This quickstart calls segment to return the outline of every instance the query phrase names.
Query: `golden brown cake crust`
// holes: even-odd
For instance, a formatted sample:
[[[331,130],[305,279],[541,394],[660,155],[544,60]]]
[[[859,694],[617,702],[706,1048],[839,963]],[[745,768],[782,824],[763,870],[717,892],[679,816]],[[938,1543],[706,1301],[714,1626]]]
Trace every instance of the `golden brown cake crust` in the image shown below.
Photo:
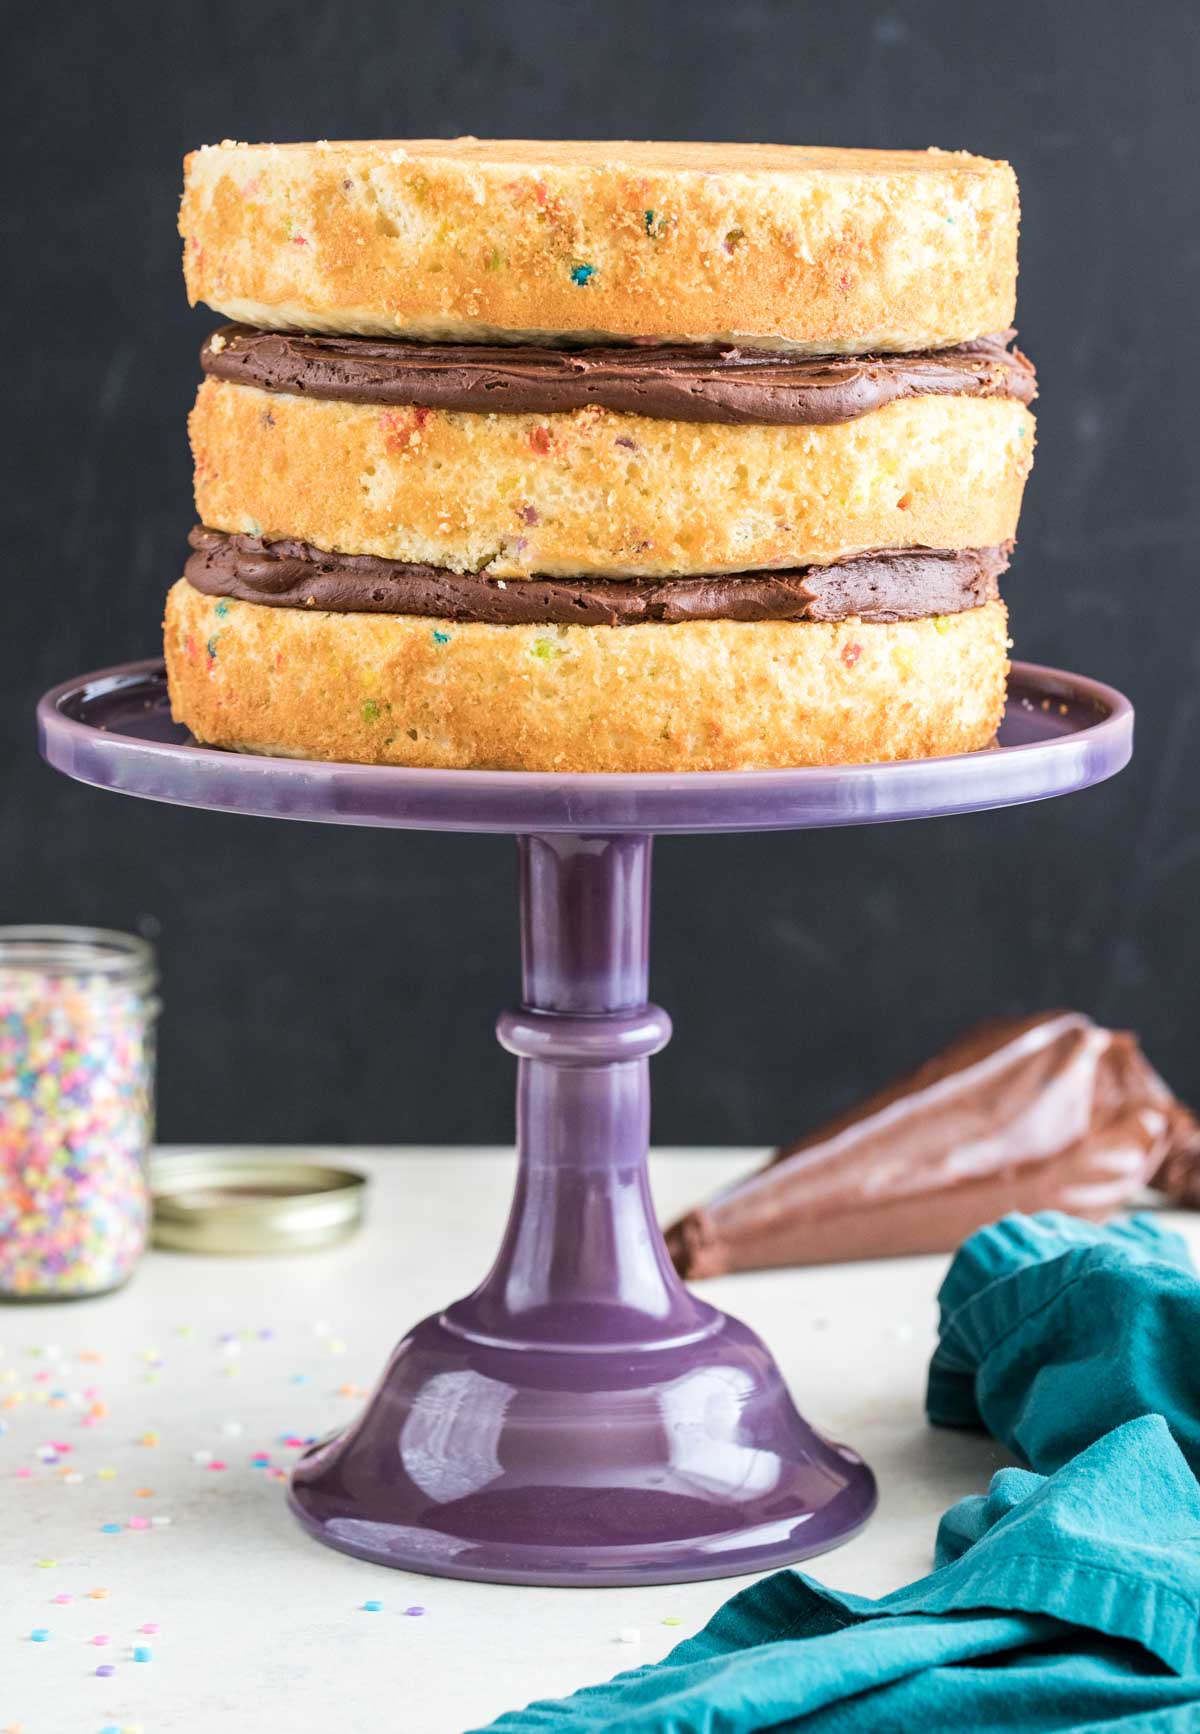
[[[254,752],[352,762],[435,767],[583,771],[711,770],[861,762],[933,756],[977,749],[989,743],[1002,715],[1007,664],[1006,614],[999,601],[958,615],[895,624],[710,621],[622,628],[462,625],[406,616],[316,613],[212,599],[180,580],[169,593],[164,631],[173,714],[204,743]]]
[[[187,156],[180,225],[189,298],[252,325],[450,340],[591,340],[649,337],[796,345],[820,352],[930,349],[1005,329],[1013,320],[1019,195],[1011,166],[960,152],[884,152],[783,146],[458,140],[209,145]]]
[[[201,387],[191,421],[198,515],[209,527],[228,532],[302,540],[332,551],[372,555],[506,578],[531,575],[669,576],[802,566],[880,547],[984,548],[1013,538],[1034,446],[1034,417],[1016,399],[952,397],[900,400],[850,422],[815,427],[676,422],[623,414],[594,406],[560,415],[485,414],[376,406],[296,397],[209,378]]]

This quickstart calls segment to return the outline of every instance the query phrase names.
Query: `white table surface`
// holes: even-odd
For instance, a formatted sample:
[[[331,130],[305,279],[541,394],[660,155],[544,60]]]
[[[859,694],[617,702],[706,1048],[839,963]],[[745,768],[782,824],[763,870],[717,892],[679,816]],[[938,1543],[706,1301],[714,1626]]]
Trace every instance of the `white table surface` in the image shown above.
[[[108,1726],[145,1733],[460,1734],[534,1698],[559,1695],[661,1655],[700,1625],[746,1578],[653,1588],[566,1590],[468,1584],[389,1571],[327,1550],[304,1537],[284,1506],[283,1481],[250,1462],[261,1451],[282,1467],[297,1454],[280,1436],[311,1437],[350,1419],[402,1331],[479,1280],[497,1245],[512,1183],[513,1157],[496,1151],[321,1151],[371,1173],[368,1227],[343,1247],[299,1257],[218,1260],[152,1251],[126,1291],[94,1302],[0,1308],[0,1734],[98,1734]],[[928,1570],[938,1515],[957,1497],[982,1488],[1002,1457],[986,1438],[929,1429],[922,1414],[924,1372],[934,1338],[934,1297],[946,1260],[927,1258],[732,1277],[700,1286],[708,1299],[740,1315],[766,1338],[804,1412],[863,1452],[880,1479],[880,1510],[858,1539],[805,1567],[826,1582],[872,1596]],[[664,1221],[755,1161],[755,1152],[658,1152],[653,1159],[655,1194]],[[1172,1217],[1200,1251],[1200,1221]],[[135,1640],[152,1648],[148,1663],[131,1659]],[[52,1464],[43,1455],[54,1442],[71,1446]],[[206,1451],[227,1467],[213,1470],[195,1459]],[[635,1627],[636,1646],[617,1636]]]

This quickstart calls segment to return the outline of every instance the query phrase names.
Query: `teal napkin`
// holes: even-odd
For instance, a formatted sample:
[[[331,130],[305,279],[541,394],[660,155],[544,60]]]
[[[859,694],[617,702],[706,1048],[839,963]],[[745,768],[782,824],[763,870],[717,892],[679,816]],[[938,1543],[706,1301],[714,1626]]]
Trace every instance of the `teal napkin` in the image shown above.
[[[490,1725],[505,1734],[750,1734],[797,1729],[806,1734],[881,1734],[963,1728],[974,1734],[1175,1734],[1200,1729],[1200,1392],[1194,1384],[1200,1353],[1200,1289],[1182,1241],[1146,1220],[1105,1232],[1061,1217],[1009,1218],[971,1238],[958,1253],[941,1292],[942,1332],[930,1377],[929,1414],[940,1423],[986,1426],[1045,1474],[1014,1468],[998,1472],[987,1495],[961,1501],[941,1520],[932,1574],[878,1601],[832,1591],[796,1570],[777,1573],[743,1591],[665,1659],[559,1701],[537,1703]]]
[[[1030,1217],[1010,1216],[970,1237],[957,1252],[939,1294],[940,1332],[929,1375],[927,1410],[932,1421],[944,1425],[984,1427],[1019,1458],[1044,1474],[1054,1471],[1085,1447],[1128,1419],[1151,1413],[1162,1415],[1195,1474],[1200,1474],[1200,1287],[1185,1242],[1146,1216],[1104,1229],[1055,1212]]]

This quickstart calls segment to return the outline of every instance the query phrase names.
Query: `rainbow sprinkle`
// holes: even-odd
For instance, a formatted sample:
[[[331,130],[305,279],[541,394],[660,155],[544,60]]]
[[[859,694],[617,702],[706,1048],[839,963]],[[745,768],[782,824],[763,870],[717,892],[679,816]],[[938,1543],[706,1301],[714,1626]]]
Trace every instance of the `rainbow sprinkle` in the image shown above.
[[[150,1138],[151,1050],[149,1031],[155,1008],[140,985],[113,981],[100,974],[69,974],[6,961],[0,935],[0,1293],[18,1297],[83,1295],[115,1288],[127,1277],[145,1246],[149,1213],[142,1159]]]

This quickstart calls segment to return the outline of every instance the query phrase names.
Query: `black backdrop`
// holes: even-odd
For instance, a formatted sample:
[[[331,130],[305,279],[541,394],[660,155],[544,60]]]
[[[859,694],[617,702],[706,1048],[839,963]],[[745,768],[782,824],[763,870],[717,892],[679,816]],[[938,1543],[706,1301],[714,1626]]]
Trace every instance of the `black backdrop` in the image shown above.
[[[31,707],[44,686],[83,669],[155,652],[162,593],[177,575],[192,510],[184,421],[197,376],[194,351],[213,317],[184,303],[175,220],[182,153],[205,140],[438,135],[714,138],[968,148],[1014,161],[1024,193],[1020,331],[1041,372],[1039,451],[1008,591],[1019,655],[1082,669],[1124,686],[1140,709],[1134,768],[1108,787],[1041,807],[879,830],[661,842],[656,858],[654,995],[675,1014],[677,1038],[655,1066],[657,1140],[763,1142],[795,1133],[984,1013],[1067,1003],[1137,1029],[1176,1088],[1200,1099],[1200,826],[1195,414],[1200,237],[1195,118],[1200,77],[1200,11],[1187,0],[1018,0],[1003,9],[969,0],[691,0],[400,2],[43,3],[10,12],[5,54],[7,157],[4,538],[0,919],[81,921],[139,928],[159,937],[165,977],[160,1124],[168,1139],[483,1140],[509,1136],[512,1074],[490,1035],[493,1015],[514,994],[516,959],[512,842],[297,826],[173,810],[84,790],[38,764]]]

